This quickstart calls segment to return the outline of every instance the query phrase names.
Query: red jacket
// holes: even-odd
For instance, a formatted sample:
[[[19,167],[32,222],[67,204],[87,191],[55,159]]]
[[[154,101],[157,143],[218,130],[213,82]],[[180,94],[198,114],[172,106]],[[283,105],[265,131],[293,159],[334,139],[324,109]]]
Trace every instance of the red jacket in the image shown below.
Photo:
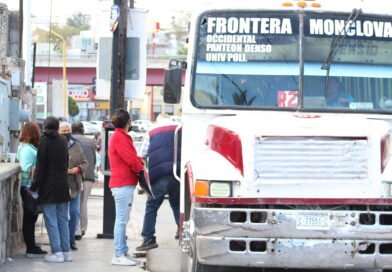
[[[119,187],[130,185],[136,186],[138,182],[136,174],[143,170],[143,165],[141,161],[137,156],[136,151],[134,147],[132,138],[122,129],[116,128],[114,134],[111,136],[109,144],[109,151],[108,155],[109,157],[110,171],[111,173],[109,185],[110,188]]]

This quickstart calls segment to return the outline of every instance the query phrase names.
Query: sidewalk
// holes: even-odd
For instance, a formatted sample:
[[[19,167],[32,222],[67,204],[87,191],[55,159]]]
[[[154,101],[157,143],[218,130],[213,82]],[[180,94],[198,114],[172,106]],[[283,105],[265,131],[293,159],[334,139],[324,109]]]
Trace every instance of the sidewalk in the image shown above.
[[[141,263],[136,266],[114,266],[110,264],[113,252],[113,240],[109,239],[97,239],[96,234],[102,233],[103,207],[103,192],[102,183],[96,183],[93,189],[88,203],[89,213],[89,224],[86,234],[81,241],[77,241],[78,250],[73,252],[74,258],[73,262],[57,264],[43,262],[43,258],[34,259],[26,258],[24,244],[11,256],[11,258],[4,266],[0,266],[0,272],[49,272],[53,271],[76,272],[84,271],[103,272],[111,271],[115,272],[120,271],[135,272],[139,271],[162,272],[179,272],[180,270],[175,261],[179,260],[180,249],[177,243],[174,239],[176,228],[170,208],[167,201],[165,201],[159,212],[157,223],[157,240],[159,248],[148,251],[146,258],[138,258]],[[130,248],[130,252],[135,253],[135,247],[142,243],[142,239],[140,235],[143,221],[145,200],[145,195],[139,195],[135,191],[131,220],[127,227],[128,245]],[[42,214],[38,219],[36,230],[36,235],[37,243],[41,244],[44,250],[50,251],[47,234],[44,226],[42,226]]]

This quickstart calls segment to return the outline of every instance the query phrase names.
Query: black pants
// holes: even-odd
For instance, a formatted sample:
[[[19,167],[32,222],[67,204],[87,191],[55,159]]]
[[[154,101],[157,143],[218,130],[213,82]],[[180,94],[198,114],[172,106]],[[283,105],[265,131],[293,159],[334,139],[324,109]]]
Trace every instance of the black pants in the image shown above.
[[[35,214],[30,211],[30,210],[26,209],[24,204],[26,197],[27,193],[25,187],[21,187],[20,194],[21,192],[21,196],[23,203],[23,221],[22,228],[24,239],[26,245],[26,249],[29,250],[35,247],[36,247],[35,238],[35,225],[39,214]]]

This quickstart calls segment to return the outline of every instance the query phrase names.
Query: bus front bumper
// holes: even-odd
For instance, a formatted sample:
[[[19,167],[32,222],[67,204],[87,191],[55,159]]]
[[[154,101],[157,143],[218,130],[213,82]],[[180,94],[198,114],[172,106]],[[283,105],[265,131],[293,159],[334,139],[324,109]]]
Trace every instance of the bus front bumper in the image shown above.
[[[302,268],[339,269],[392,269],[392,254],[388,255],[382,255],[377,252],[369,254],[360,253],[361,246],[366,251],[366,247],[362,242],[351,240],[342,240],[324,239],[320,240],[314,239],[260,239],[246,238],[224,237],[212,237],[198,236],[196,240],[198,261],[203,264],[225,266],[256,267]],[[256,244],[260,245],[265,243],[265,251],[252,251],[252,246]],[[367,240],[366,244],[373,244],[377,249],[381,243],[390,243],[390,241],[371,241]],[[256,250],[261,248],[256,246]]]

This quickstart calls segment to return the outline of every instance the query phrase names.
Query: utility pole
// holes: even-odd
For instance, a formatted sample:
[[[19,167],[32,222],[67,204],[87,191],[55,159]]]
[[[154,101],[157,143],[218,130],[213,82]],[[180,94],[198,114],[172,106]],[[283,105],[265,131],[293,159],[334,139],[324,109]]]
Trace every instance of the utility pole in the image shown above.
[[[111,117],[117,108],[124,108],[125,102],[124,94],[125,84],[125,72],[126,50],[127,28],[128,13],[127,0],[114,0],[114,6],[119,7],[119,12],[118,25],[113,33],[112,48],[111,86],[110,93],[110,115]],[[104,176],[104,188],[103,211],[103,234],[97,234],[97,238],[111,239],[115,238],[113,234],[115,218],[115,203],[109,187],[110,173],[110,167],[108,161],[108,155],[109,135],[115,129],[112,127],[106,127],[104,130]]]
[[[114,5],[118,5],[120,9],[120,13],[118,26],[113,34],[112,49],[112,60],[111,79],[110,102],[110,115],[112,115],[115,109],[120,108],[124,108],[125,104],[124,94],[125,84],[125,72],[126,50],[127,28],[128,13],[127,0],[114,0]]]

